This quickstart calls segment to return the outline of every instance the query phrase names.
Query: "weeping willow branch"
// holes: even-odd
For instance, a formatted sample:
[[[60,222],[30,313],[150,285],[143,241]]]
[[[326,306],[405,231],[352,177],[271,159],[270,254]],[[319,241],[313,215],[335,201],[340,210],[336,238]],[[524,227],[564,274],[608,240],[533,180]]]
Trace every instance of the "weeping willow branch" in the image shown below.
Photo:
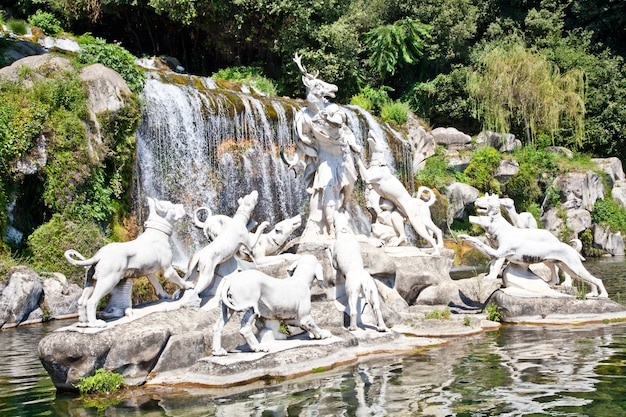
[[[571,131],[576,143],[580,145],[584,139],[585,93],[585,79],[583,71],[572,70],[562,75],[557,67],[539,54],[524,47],[521,42],[508,42],[485,51],[480,58],[477,69],[468,76],[468,89],[475,105],[474,110],[477,117],[482,120],[486,129],[502,132],[510,132],[512,126],[521,126],[529,144],[534,144],[538,134],[548,134],[552,139],[565,129]]]

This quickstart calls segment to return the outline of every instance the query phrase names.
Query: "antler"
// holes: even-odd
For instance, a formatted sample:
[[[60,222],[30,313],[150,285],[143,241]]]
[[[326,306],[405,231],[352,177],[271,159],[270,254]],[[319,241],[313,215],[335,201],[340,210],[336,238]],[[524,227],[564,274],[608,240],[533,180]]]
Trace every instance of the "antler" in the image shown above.
[[[302,64],[301,61],[302,56],[300,55],[296,52],[294,57],[293,60],[297,65],[301,72],[308,78],[315,79],[319,75],[319,71],[316,71],[315,74],[310,74]]]

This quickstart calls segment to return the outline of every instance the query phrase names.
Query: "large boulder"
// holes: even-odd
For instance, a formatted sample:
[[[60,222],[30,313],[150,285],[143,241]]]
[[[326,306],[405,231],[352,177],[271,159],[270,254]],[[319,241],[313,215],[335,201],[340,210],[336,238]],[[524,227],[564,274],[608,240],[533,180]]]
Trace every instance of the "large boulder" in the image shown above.
[[[516,160],[512,159],[503,159],[500,163],[494,174],[494,176],[499,182],[503,183],[519,172],[519,164]]]
[[[489,146],[494,148],[501,152],[511,152],[516,149],[521,148],[522,145],[520,140],[515,138],[515,135],[508,133],[504,134],[491,131],[483,131],[476,138],[476,147]]]
[[[98,144],[102,143],[101,127],[98,118],[99,115],[105,115],[109,113],[115,113],[125,106],[131,95],[131,91],[122,77],[115,71],[101,64],[94,64],[81,69],[80,76],[86,86],[87,90],[87,103],[89,119],[88,127],[89,139],[92,152]]]
[[[604,186],[601,177],[596,173],[589,170],[584,171],[579,171],[562,174],[554,180],[553,187],[560,191],[560,199],[562,208],[567,209],[577,209],[582,208],[592,212],[595,202],[599,199],[603,199],[605,194]]]
[[[456,150],[469,149],[471,145],[471,137],[455,128],[451,127],[446,128],[440,127],[432,130],[431,133],[437,145],[441,145],[445,147],[449,150]]]
[[[9,66],[0,68],[0,77],[16,82],[19,80],[27,85],[33,85],[29,78],[20,79],[20,73],[23,72],[23,67],[29,68],[36,70],[44,65],[46,69],[45,73],[59,72],[72,69],[72,63],[66,58],[49,54],[42,55],[36,55],[25,57],[14,62]],[[44,76],[33,70],[30,77],[43,78]]]
[[[32,311],[38,307],[39,301],[43,293],[43,288],[41,279],[39,275],[31,269],[24,266],[16,266],[10,268],[7,274],[6,281],[0,285],[0,328],[17,326],[28,318]]]
[[[614,182],[611,191],[611,196],[613,200],[623,207],[626,207],[626,180],[619,180]]]
[[[551,208],[544,212],[540,218],[543,228],[550,231],[557,236],[567,228],[573,232],[577,236],[585,230],[591,227],[592,223],[591,215],[589,211],[582,209],[571,209],[565,210],[565,216],[562,216],[560,211],[556,208]]]
[[[522,295],[503,289],[495,292],[489,301],[495,303],[502,315],[502,321],[506,323],[520,323],[549,324],[587,322],[595,320],[607,319],[613,314],[622,319],[624,315],[624,307],[609,299],[591,299],[581,300],[574,297],[552,296]]]
[[[595,223],[592,228],[593,236],[593,246],[603,250],[612,255],[616,255],[620,256],[624,255],[624,240],[620,232],[612,233],[610,228],[601,226]]]
[[[471,207],[478,197],[480,193],[478,189],[470,185],[459,182],[455,182],[446,187],[445,195],[448,202],[448,220],[451,221],[454,219],[462,219],[466,217],[468,209]]]
[[[62,390],[73,390],[76,383],[83,377],[93,374],[97,368],[102,368],[120,373],[132,384],[139,384],[145,381],[151,370],[156,367],[164,371],[192,363],[208,354],[210,346],[205,343],[202,333],[209,333],[217,315],[217,310],[208,312],[195,308],[186,308],[172,311],[151,314],[133,321],[110,327],[104,330],[85,328],[71,327],[60,329],[44,337],[39,344],[39,357],[56,387]],[[190,335],[202,341],[199,345]],[[181,343],[181,338],[185,339],[187,343]]]
[[[435,154],[435,149],[436,145],[435,140],[432,134],[426,130],[426,128],[419,123],[418,119],[414,117],[410,117],[407,121],[407,137],[411,147],[411,153],[413,157],[413,169],[416,173],[424,167],[426,159]]]
[[[618,181],[626,179],[623,169],[622,163],[620,159],[616,157],[611,157],[607,158],[593,158],[592,161],[598,165],[598,167],[604,171],[609,179],[611,185]]]
[[[78,308],[78,301],[82,293],[82,288],[75,284],[68,282],[66,278],[61,274],[54,274],[43,279],[43,292],[44,296],[42,306],[48,318],[53,319],[61,319],[76,316]]]

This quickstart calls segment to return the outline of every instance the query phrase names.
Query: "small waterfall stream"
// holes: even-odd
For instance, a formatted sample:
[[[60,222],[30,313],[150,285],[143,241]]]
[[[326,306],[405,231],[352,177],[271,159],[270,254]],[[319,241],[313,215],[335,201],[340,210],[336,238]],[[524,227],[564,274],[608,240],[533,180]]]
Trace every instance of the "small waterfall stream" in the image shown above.
[[[301,176],[297,176],[280,160],[279,151],[283,147],[289,154],[295,150],[295,134],[292,124],[293,116],[305,103],[301,100],[263,96],[244,88],[239,91],[221,88],[210,78],[155,72],[151,72],[144,88],[144,111],[137,136],[138,167],[138,196],[143,206],[146,196],[182,203],[189,215],[199,206],[209,207],[213,213],[232,215],[237,209],[237,199],[255,189],[259,192],[259,200],[253,218],[259,222],[266,220],[272,225],[286,218],[301,214],[306,215],[308,199]],[[189,256],[207,243],[190,217],[177,225],[173,237],[175,264],[185,266]],[[347,106],[349,125],[363,148],[361,158],[366,161],[367,133],[371,128],[384,137],[389,129],[378,124],[372,116],[357,107]],[[401,155],[408,153],[408,145],[402,145]],[[391,147],[388,159],[393,160]]]

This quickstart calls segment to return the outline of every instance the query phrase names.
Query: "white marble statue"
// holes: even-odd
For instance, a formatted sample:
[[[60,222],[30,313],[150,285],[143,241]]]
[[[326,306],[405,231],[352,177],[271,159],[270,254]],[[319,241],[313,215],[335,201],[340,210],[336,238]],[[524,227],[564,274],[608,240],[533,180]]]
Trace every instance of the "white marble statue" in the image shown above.
[[[537,222],[533,215],[529,212],[525,212],[517,213],[513,199],[509,198],[500,198],[500,205],[503,210],[506,217],[512,225],[516,227],[523,228],[538,228]]]
[[[299,165],[305,165],[304,176],[307,191],[310,195],[309,214],[302,241],[315,240],[319,237],[333,237],[333,217],[335,212],[345,207],[347,201],[351,198],[357,174],[352,153],[360,153],[361,148],[347,124],[347,115],[338,105],[328,102],[327,97],[334,97],[337,90],[336,86],[318,79],[316,74],[309,73],[301,63],[301,57],[296,54],[294,60],[303,74],[302,80],[307,89],[307,106],[296,113],[294,123],[298,137],[295,157],[289,161],[283,153],[284,160],[292,167]]]
[[[278,279],[265,274],[260,271],[251,269],[234,274],[223,280],[219,293],[222,309],[221,314],[213,327],[213,355],[218,356],[227,355],[227,351],[222,347],[221,341],[222,331],[225,325],[235,312],[244,312],[241,322],[240,332],[253,352],[269,351],[268,346],[259,342],[253,332],[254,320],[261,319],[272,321],[282,321],[287,325],[299,327],[310,334],[314,339],[322,339],[332,337],[331,333],[318,327],[311,316],[311,286],[315,280],[323,283],[323,272],[321,263],[312,254],[303,254],[291,267],[292,275],[284,279]]]
[[[251,256],[257,265],[262,265],[284,260],[294,260],[297,255],[291,254],[279,254],[279,250],[283,247],[289,237],[301,226],[302,220],[302,215],[298,215],[278,222],[269,232],[261,234],[256,244],[253,246]]]
[[[495,249],[475,237],[464,235],[458,236],[473,245],[488,256],[496,258],[495,270],[499,271],[505,261],[521,265],[527,268],[529,264],[543,262],[556,273],[553,266],[557,266],[570,275],[583,281],[590,285],[592,291],[586,295],[592,297],[608,298],[608,294],[601,280],[590,274],[582,264],[584,258],[571,246],[562,242],[548,230],[528,228],[519,228],[512,225],[502,216],[500,208],[500,197],[488,194],[477,199],[475,203],[476,211],[480,216],[470,216],[470,222],[480,226],[497,241],[497,248]]]
[[[373,189],[369,191],[370,197],[373,193],[377,196],[376,200],[376,204],[373,208],[375,218],[372,224],[372,235],[381,241],[384,246],[391,247],[403,246],[407,245],[408,241],[405,230],[404,216],[400,213],[395,205],[390,200],[380,197]]]
[[[387,165],[381,138],[376,137],[371,130],[368,136],[371,154],[370,168],[366,168],[360,159],[357,161],[363,180],[370,185],[381,197],[391,201],[409,222],[417,234],[428,242],[433,248],[433,254],[438,255],[443,245],[443,238],[441,229],[435,225],[431,218],[430,207],[435,201],[436,197],[433,191],[427,187],[419,187],[416,197],[411,196],[399,179],[395,177]],[[423,192],[428,192],[430,196],[429,201],[424,201],[420,197]]]
[[[360,244],[350,227],[347,214],[342,212],[335,213],[334,221],[336,238],[332,251],[332,262],[333,268],[345,277],[345,290],[348,302],[350,321],[349,330],[353,331],[357,329],[357,321],[359,313],[357,308],[358,298],[363,294],[375,313],[377,321],[377,331],[384,332],[388,330],[383,319],[380,304],[380,298],[374,278],[370,275],[364,267]]]
[[[188,264],[184,280],[196,282],[193,289],[184,293],[183,300],[189,301],[211,287],[216,287],[220,284],[215,279],[215,272],[217,267],[237,254],[242,246],[250,253],[264,230],[267,226],[267,222],[263,222],[257,229],[255,234],[249,233],[248,226],[251,215],[256,206],[258,199],[258,193],[256,190],[238,200],[239,206],[235,214],[232,218],[220,216],[214,223],[208,218],[206,230],[213,239],[208,245],[193,254]],[[213,227],[220,230],[209,230]],[[194,302],[199,301],[195,298]]]
[[[157,272],[163,272],[164,277],[185,290],[193,287],[192,283],[186,281],[181,278],[172,266],[172,251],[169,240],[173,230],[172,223],[186,215],[182,204],[173,204],[168,201],[161,201],[148,197],[149,215],[144,225],[145,231],[133,241],[120,243],[110,243],[99,249],[93,257],[86,259],[77,251],[70,249],[65,252],[66,259],[74,265],[87,267],[85,288],[78,302],[79,325],[91,327],[106,327],[106,321],[96,319],[96,309],[100,300],[114,289],[123,279],[147,276],[159,297],[169,298],[168,294],[162,288],[157,277]],[[131,315],[130,308],[124,314]]]

